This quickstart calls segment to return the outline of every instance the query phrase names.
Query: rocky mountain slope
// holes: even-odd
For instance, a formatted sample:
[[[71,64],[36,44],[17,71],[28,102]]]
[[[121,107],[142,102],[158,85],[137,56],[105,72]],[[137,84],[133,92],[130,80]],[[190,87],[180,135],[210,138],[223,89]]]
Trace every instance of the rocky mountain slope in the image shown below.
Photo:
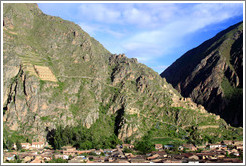
[[[208,111],[219,115],[229,123],[234,126],[243,126],[243,47],[243,23],[240,22],[219,33],[214,37],[206,41],[199,46],[187,52],[177,60],[160,75],[166,79],[170,83],[185,97],[191,97],[193,101],[204,106]]]
[[[182,140],[189,137],[193,139],[201,140],[205,137],[227,139],[233,136],[237,138],[242,137],[242,129],[231,128],[218,116],[207,112],[201,105],[197,105],[189,99],[184,98],[153,70],[138,62],[135,58],[129,59],[123,54],[115,55],[106,50],[101,44],[81,29],[78,25],[60,18],[46,15],[41,12],[35,4],[4,4],[3,19],[4,23],[3,34],[4,41],[3,52],[3,81],[4,139],[16,135],[27,136],[31,138],[45,139],[49,132],[56,129],[58,125],[67,126],[85,126],[92,129],[93,139],[100,141],[101,136],[110,137],[113,133],[121,140],[134,140],[143,136],[150,130],[155,129],[155,136],[172,137]]]

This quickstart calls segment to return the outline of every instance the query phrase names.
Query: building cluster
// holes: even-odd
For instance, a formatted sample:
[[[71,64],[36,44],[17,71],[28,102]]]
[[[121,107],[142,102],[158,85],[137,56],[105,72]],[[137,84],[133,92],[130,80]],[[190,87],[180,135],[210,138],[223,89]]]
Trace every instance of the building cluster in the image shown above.
[[[49,147],[47,143],[41,142],[33,142],[32,144],[26,143],[21,143],[22,148],[25,149],[23,152],[12,151],[10,152],[5,150],[4,155],[4,161],[8,161],[15,160],[17,156],[24,163],[44,163],[49,161],[53,159],[59,159],[67,160],[68,163],[242,163],[242,160],[239,159],[240,155],[243,155],[243,141],[237,141],[225,140],[220,143],[214,144],[209,144],[205,146],[195,146],[192,144],[185,144],[176,148],[177,153],[173,153],[174,149],[174,145],[169,145],[155,144],[155,151],[143,155],[139,155],[139,153],[134,150],[134,145],[128,144],[117,145],[115,149],[101,149],[79,150],[71,146],[65,146],[60,149],[62,150],[53,150]],[[132,152],[128,154],[125,149]],[[198,151],[196,150],[201,149]]]

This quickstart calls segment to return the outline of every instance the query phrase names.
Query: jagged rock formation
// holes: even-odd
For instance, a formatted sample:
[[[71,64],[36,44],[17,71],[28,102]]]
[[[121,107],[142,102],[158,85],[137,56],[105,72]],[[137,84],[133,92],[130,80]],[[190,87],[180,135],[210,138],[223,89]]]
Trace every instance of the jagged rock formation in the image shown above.
[[[201,104],[209,111],[217,114],[224,118],[229,123],[234,126],[243,126],[243,93],[242,89],[243,85],[243,23],[241,22],[219,33],[211,39],[206,41],[199,46],[187,52],[177,60],[160,75],[166,79],[170,83],[185,97],[191,97],[196,103]]]
[[[26,135],[36,137],[45,138],[47,133],[59,125],[68,126],[82,125],[88,128],[94,127],[99,140],[101,135],[108,136],[114,132],[122,141],[130,137],[135,140],[158,125],[155,135],[170,136],[171,131],[176,133],[175,137],[179,138],[188,137],[192,133],[197,133],[200,139],[207,134],[205,130],[194,132],[198,126],[210,126],[219,125],[220,129],[209,128],[209,134],[213,133],[221,138],[236,129],[228,127],[225,121],[212,114],[207,113],[203,107],[199,106],[188,99],[184,99],[177,91],[155,72],[135,59],[130,59],[123,55],[115,55],[106,50],[99,42],[92,38],[77,25],[71,22],[43,14],[35,4],[4,4],[3,19],[4,23],[3,36],[4,40],[3,53],[4,71],[3,85],[4,128]],[[40,76],[40,68],[44,75]]]

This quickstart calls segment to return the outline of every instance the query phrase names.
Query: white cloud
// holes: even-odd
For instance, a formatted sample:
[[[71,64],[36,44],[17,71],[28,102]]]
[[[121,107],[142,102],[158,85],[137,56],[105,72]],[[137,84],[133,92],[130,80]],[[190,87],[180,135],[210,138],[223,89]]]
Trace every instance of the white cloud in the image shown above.
[[[118,22],[120,16],[120,12],[116,10],[109,8],[108,7],[106,4],[82,4],[84,5],[80,5],[79,10],[80,8],[79,15],[80,15],[86,19],[90,19],[93,20],[107,23]]]
[[[124,36],[124,33],[122,32],[118,32],[113,30],[109,27],[107,26],[103,26],[99,24],[95,24],[91,25],[93,24],[83,23],[79,23],[79,25],[82,29],[88,33],[93,36],[97,36],[95,35],[99,32],[100,33],[106,33],[114,37],[115,38],[120,38]]]
[[[109,50],[115,53],[117,51],[125,52],[128,57],[136,57],[140,62],[147,63],[151,61],[156,61],[158,58],[168,56],[175,51],[179,46],[182,47],[184,45],[186,36],[203,29],[207,27],[208,25],[217,24],[223,21],[236,16],[242,15],[242,4],[203,3],[199,4],[175,4],[83,4],[78,8],[80,9],[79,16],[87,23],[80,26],[90,33],[99,34],[105,33],[104,35],[99,41],[103,43]],[[153,68],[157,70],[161,68],[158,66]],[[110,36],[114,38],[109,41]]]
[[[152,30],[147,29],[143,31],[137,33],[133,36],[129,37],[122,42],[122,46],[128,54],[134,54],[129,56],[135,56],[139,58],[142,62],[152,60],[161,56],[168,56],[169,50],[173,50],[177,48],[177,46],[181,45],[185,38],[188,34],[193,33],[209,25],[220,22],[236,15],[240,14],[236,8],[234,10],[235,6],[230,6],[218,4],[199,4],[189,8],[189,15],[176,16],[176,19],[169,23],[161,26]]]

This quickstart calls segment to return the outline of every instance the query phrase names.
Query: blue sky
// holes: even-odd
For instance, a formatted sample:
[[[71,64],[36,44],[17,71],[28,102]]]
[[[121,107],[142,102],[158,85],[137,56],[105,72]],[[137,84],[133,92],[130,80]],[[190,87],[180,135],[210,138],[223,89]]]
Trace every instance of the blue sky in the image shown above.
[[[243,3],[39,3],[38,5],[43,12],[47,14],[60,17],[74,22],[81,26],[81,28],[101,43],[112,53],[125,53],[128,58],[137,58],[139,62],[143,63],[160,73],[167,67],[183,54],[189,50],[199,45],[206,40],[212,37],[222,30],[230,26],[243,20]]]

